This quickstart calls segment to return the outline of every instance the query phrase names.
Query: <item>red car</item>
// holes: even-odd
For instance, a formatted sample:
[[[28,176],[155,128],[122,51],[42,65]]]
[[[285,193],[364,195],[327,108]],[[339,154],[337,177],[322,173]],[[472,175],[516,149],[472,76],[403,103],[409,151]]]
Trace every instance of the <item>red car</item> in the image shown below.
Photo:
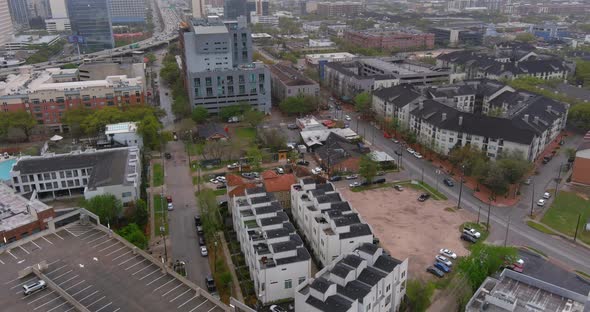
[[[171,196],[167,195],[169,196],[166,196],[167,203],[172,203],[172,199]]]
[[[388,139],[391,139],[392,137],[390,134],[384,131],[383,134],[384,137]]]

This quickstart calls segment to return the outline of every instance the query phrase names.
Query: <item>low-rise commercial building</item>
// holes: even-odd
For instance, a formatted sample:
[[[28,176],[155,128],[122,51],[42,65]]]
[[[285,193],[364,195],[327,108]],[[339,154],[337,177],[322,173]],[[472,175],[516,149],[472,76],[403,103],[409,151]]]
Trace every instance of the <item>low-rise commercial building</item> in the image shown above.
[[[331,263],[318,272],[315,276],[297,287],[295,295],[295,311],[330,312],[334,311],[349,312],[379,311],[381,312],[398,311],[406,292],[408,259],[402,260],[395,259],[386,253],[382,248],[370,243],[363,243],[351,253],[344,253],[340,255]]]
[[[258,299],[264,304],[275,301],[295,297],[295,288],[300,284],[305,282],[311,275],[311,257],[288,217],[272,194],[267,193],[263,187],[246,188],[244,196],[234,196],[231,200],[231,207],[233,224],[252,279]]]
[[[140,197],[141,169],[140,152],[137,147],[124,147],[103,150],[90,150],[72,152],[67,154],[49,154],[41,156],[24,156],[19,158],[12,168],[10,174],[11,178],[10,183],[17,194],[24,194],[36,191],[40,197],[50,197],[55,198],[59,197],[84,196],[87,200],[97,195],[112,194],[124,204],[135,201]]]
[[[387,31],[377,29],[373,30],[358,31],[348,30],[344,33],[344,38],[349,42],[358,46],[366,48],[374,48],[378,49],[402,51],[417,49],[430,49],[434,48],[434,34],[430,33],[423,33],[409,30],[391,31]]]
[[[143,147],[143,140],[142,136],[138,132],[138,122],[123,122],[121,123],[113,124],[109,124],[105,126],[105,136],[107,140],[111,145],[132,146],[136,146],[141,150]]]
[[[299,180],[299,184],[294,184],[291,188],[291,209],[293,217],[302,234],[304,239],[308,242],[316,259],[325,267],[342,254],[350,253],[364,243],[373,243],[373,235],[370,226],[364,222],[358,213],[344,200],[331,183],[318,184],[311,176]]]
[[[34,49],[39,45],[45,44],[49,46],[59,43],[60,37],[57,35],[49,35],[45,36],[31,35],[20,35],[12,38],[12,40],[8,42],[4,45],[3,49],[9,51],[25,50]]]
[[[291,65],[284,63],[280,63],[270,66],[271,76],[272,97],[280,101],[292,96],[319,96],[319,84],[315,81],[307,77],[295,69]]]
[[[0,218],[3,222],[0,222],[0,247],[32,234],[42,231],[47,228],[47,222],[51,220],[55,215],[53,208],[38,200],[36,191],[21,195],[17,194],[14,189],[3,183],[0,183]]]
[[[305,55],[305,59],[308,65],[316,66],[323,62],[329,63],[332,62],[344,62],[351,61],[357,56],[347,52],[335,52],[333,53],[327,53],[309,54]]]
[[[484,33],[483,29],[471,29],[460,27],[432,27],[429,31],[434,34],[434,40],[437,45],[450,46],[464,45],[475,46],[481,45],[483,42]]]
[[[573,163],[573,167],[571,179],[572,183],[584,185],[590,185],[590,133],[587,133],[583,142],[577,149]]]

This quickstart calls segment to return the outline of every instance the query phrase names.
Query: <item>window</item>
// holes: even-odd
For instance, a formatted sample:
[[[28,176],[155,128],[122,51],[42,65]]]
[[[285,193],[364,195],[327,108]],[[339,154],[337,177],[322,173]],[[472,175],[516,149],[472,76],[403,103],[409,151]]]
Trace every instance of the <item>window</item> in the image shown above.
[[[68,187],[73,187],[74,185],[74,184],[73,180],[68,180],[67,183]]]
[[[284,286],[285,284],[285,289],[291,289],[292,287],[292,280],[290,279],[286,280],[285,279]]]
[[[50,180],[51,178],[50,174],[48,173],[44,173],[43,175],[43,179],[46,180]]]
[[[386,292],[389,292],[391,288],[391,285],[390,284],[386,286]]]
[[[77,178],[76,180],[74,180],[76,186],[80,186],[80,182]]]
[[[401,277],[401,279],[405,278],[405,276],[406,272],[404,272],[406,271],[402,272]]]
[[[64,188],[66,187],[66,182],[65,181],[61,181],[61,185],[63,189]]]
[[[88,182],[86,181],[88,181],[87,178],[83,178],[82,181],[83,185],[87,185]]]
[[[18,177],[13,177],[13,181],[16,185],[18,182]]]
[[[449,142],[452,143],[454,142],[454,139],[453,138],[449,138]]]
[[[78,170],[73,170],[73,175],[74,177],[78,177]]]
[[[61,171],[59,173],[59,177],[63,179],[64,177],[65,179],[64,173],[65,172]]]
[[[84,175],[82,176],[86,175],[86,169],[81,169],[81,175]]]
[[[306,279],[306,277],[299,277],[298,281],[298,285],[299,284],[303,283]]]
[[[45,186],[47,190],[52,189],[52,183],[45,183]]]
[[[72,172],[69,170],[65,172],[67,178],[71,178],[72,176]]]
[[[37,174],[37,180],[39,181],[43,181],[43,179],[42,174]]]
[[[122,192],[122,196],[123,198],[127,197],[131,197],[132,195],[132,193],[130,192],[124,192],[123,194]]]
[[[57,189],[58,187],[58,182],[53,182],[53,188]]]
[[[366,311],[369,311],[371,308],[371,303],[369,303],[366,308]]]
[[[57,177],[56,172],[51,172],[51,179],[56,179]]]
[[[23,188],[24,192],[30,192],[30,186],[28,185],[24,185]]]

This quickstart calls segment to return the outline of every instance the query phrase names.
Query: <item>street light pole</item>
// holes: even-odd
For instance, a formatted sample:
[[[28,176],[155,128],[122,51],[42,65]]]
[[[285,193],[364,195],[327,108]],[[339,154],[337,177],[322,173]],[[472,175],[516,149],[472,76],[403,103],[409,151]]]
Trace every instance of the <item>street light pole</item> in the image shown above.
[[[486,225],[489,232],[490,211],[491,213],[491,204],[493,196],[491,196],[487,199],[489,199],[488,207],[488,211]]]
[[[506,228],[505,238],[504,243],[504,247],[506,247],[507,243],[507,241],[509,230],[510,223],[511,219],[511,215],[509,213],[508,220]]]
[[[535,191],[534,186],[535,188],[534,178],[532,181],[532,187],[531,204],[531,208],[530,215],[531,219],[533,217],[534,203],[534,195]]]
[[[563,164],[564,163],[560,164],[558,172],[558,176],[556,180],[556,185],[554,195],[554,197],[557,197],[558,190],[559,186],[559,182],[561,177],[561,173]]]
[[[458,202],[457,208],[460,209],[461,209],[461,205],[462,189],[463,184],[464,170],[464,165],[462,165],[462,173],[460,179],[460,188]]]
[[[477,222],[478,226],[480,222],[480,215],[481,209],[481,205],[478,205],[478,213]]]

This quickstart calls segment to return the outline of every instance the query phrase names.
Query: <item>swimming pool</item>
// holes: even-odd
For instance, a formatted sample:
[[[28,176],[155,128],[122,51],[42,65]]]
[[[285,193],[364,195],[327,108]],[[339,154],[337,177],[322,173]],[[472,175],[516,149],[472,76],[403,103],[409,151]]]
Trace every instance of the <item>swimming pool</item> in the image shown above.
[[[12,166],[17,160],[15,159],[9,159],[1,162],[0,163],[0,180],[9,180],[10,178],[10,173]]]

